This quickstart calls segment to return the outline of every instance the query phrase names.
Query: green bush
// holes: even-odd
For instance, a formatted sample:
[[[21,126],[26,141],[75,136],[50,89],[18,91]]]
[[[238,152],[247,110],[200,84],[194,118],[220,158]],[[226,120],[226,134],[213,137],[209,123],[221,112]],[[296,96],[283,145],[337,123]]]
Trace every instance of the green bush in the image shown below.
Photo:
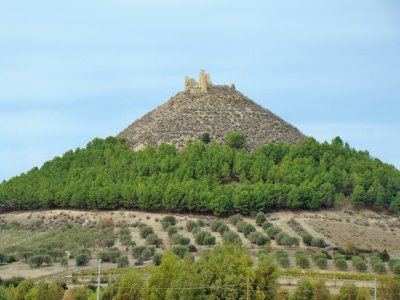
[[[232,225],[236,226],[238,222],[242,221],[243,219],[243,217],[239,214],[238,214],[231,216],[229,219],[229,221]]]
[[[135,265],[138,266],[145,264],[144,263],[144,258],[141,256],[139,257],[135,260]]]
[[[129,258],[126,256],[120,256],[122,257],[118,257],[116,261],[117,262],[117,266],[118,268],[122,268],[128,266],[129,266]]]
[[[216,238],[214,236],[210,235],[206,235],[204,238],[204,245],[208,245],[210,248],[210,246],[215,244],[216,242]]]
[[[84,266],[88,264],[90,259],[90,256],[86,253],[82,253],[78,254],[75,258],[76,262],[76,266]]]
[[[313,237],[311,240],[310,246],[311,245],[313,247],[325,248],[327,246],[325,241],[321,238],[317,238]]]
[[[167,216],[166,216],[161,219],[162,229],[165,230],[170,226],[172,225],[176,225],[177,221],[175,217],[170,215],[169,215]]]
[[[190,238],[186,237],[182,236],[184,235],[178,234],[174,234],[171,238],[171,239],[174,244],[183,245],[188,245],[190,242]]]
[[[45,255],[41,254],[43,255],[35,255],[29,258],[28,263],[31,268],[38,268],[44,264],[49,265],[53,264],[52,263],[51,257],[49,255]]]
[[[156,234],[152,233],[152,234],[147,235],[146,239],[146,243],[149,245],[153,245],[158,248],[159,248],[162,243],[162,241]]]
[[[214,237],[208,232],[203,231],[199,231],[199,232],[195,234],[195,242],[199,245],[207,245],[209,246],[215,244],[215,237]]]
[[[310,234],[307,234],[303,236],[302,239],[304,244],[308,246],[311,246],[311,242],[313,238]]]
[[[142,253],[141,256],[142,257],[144,261],[148,261],[153,255],[153,251],[152,253],[151,249],[147,248],[145,248]]]
[[[153,229],[149,226],[144,224],[145,225],[142,225],[139,231],[139,233],[142,238],[146,238],[149,235],[154,233]]]
[[[299,239],[294,237],[292,237],[283,232],[279,232],[275,237],[275,239],[278,244],[279,245],[292,247],[293,246],[299,246]]]
[[[355,269],[360,272],[364,272],[367,271],[368,267],[364,260],[361,257],[357,256],[353,256],[352,259],[352,264]]]
[[[244,221],[239,221],[236,225],[237,228],[239,232],[243,233],[245,237],[249,237],[247,236],[252,232],[256,231],[255,227],[252,225]]]
[[[115,244],[115,240],[113,239],[109,239],[105,240],[105,244],[104,242],[105,247],[110,248],[114,246]]]
[[[190,220],[189,219],[186,223],[186,228],[188,232],[192,232],[192,230],[196,227],[200,227],[197,222]]]
[[[391,271],[395,274],[398,275],[400,275],[400,259],[392,259],[394,258],[390,259],[388,263]]]
[[[297,266],[299,266],[301,268],[308,268],[310,267],[310,263],[304,252],[298,251],[295,254],[295,259]]]
[[[271,223],[267,221],[266,221],[262,223],[262,227],[266,232],[268,228],[274,225],[271,224],[273,223]]]
[[[228,147],[235,149],[240,149],[245,148],[246,144],[246,137],[243,133],[237,132],[231,132],[233,133],[228,133],[226,137],[226,141],[225,142]]]
[[[228,228],[230,227],[225,224],[221,224],[223,225],[219,226],[218,231],[222,236],[225,232],[231,230]]]
[[[315,262],[317,266],[321,269],[326,269],[327,267],[327,259],[322,257],[318,257],[320,258],[317,258]]]
[[[335,260],[334,259],[334,263],[335,265],[338,269],[343,271],[348,269],[348,266],[346,260],[343,258],[339,258]]]
[[[223,237],[224,241],[228,242],[229,243],[237,243],[241,244],[242,242],[241,238],[240,237],[237,233],[234,232],[229,230],[229,231],[224,232]]]
[[[282,231],[280,228],[274,226],[270,226],[267,230],[267,234],[271,239],[275,239],[275,236]]]
[[[275,252],[275,256],[278,263],[281,267],[285,268],[289,268],[290,266],[290,262],[289,257],[287,252],[282,250],[279,250]]]
[[[113,249],[98,252],[97,257],[103,261],[106,262],[111,262],[116,263],[118,258],[121,256],[121,252],[116,248],[113,248]]]
[[[9,261],[9,256],[5,254],[0,252],[0,264],[8,263]]]
[[[263,224],[266,220],[265,214],[261,212],[258,212],[255,218],[255,222],[258,226],[262,226]]]
[[[144,246],[135,246],[134,248],[133,246],[131,253],[133,258],[137,259],[138,258],[142,255],[142,252],[147,248]]]
[[[183,258],[188,251],[189,253],[189,250],[187,246],[179,245],[175,246],[172,249],[173,252],[182,259],[183,259]]]
[[[370,263],[374,272],[381,274],[383,274],[387,273],[386,267],[384,263],[381,259],[379,254],[378,253],[374,253],[370,258]]]
[[[210,229],[215,232],[217,232],[220,226],[224,224],[222,221],[218,220],[213,220],[210,224]]]
[[[172,225],[168,227],[167,230],[168,236],[171,237],[178,232],[178,230],[176,226]]]
[[[61,259],[60,263],[61,267],[65,267],[64,268],[68,267],[68,258],[65,257]]]
[[[155,266],[159,266],[161,263],[162,259],[162,255],[158,253],[156,253],[155,255],[154,253],[153,259],[153,263]]]
[[[270,242],[270,238],[265,235],[259,232],[251,232],[248,237],[251,242],[252,243],[257,245],[260,246],[271,243]]]

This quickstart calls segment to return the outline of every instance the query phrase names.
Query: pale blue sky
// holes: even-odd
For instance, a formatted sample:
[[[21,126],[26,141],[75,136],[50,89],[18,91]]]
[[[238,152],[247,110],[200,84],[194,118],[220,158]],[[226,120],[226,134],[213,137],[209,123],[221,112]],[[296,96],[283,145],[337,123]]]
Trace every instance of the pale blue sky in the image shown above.
[[[115,135],[140,116],[164,102],[182,89],[184,75],[197,76],[198,70],[203,68],[210,72],[215,83],[235,83],[238,90],[296,126],[307,135],[316,137],[320,141],[329,140],[338,135],[357,149],[365,150],[384,161],[400,167],[400,0],[275,0],[246,1],[224,0],[112,0],[27,1],[14,0],[0,3],[0,180],[19,174],[71,149],[82,147],[93,138]]]

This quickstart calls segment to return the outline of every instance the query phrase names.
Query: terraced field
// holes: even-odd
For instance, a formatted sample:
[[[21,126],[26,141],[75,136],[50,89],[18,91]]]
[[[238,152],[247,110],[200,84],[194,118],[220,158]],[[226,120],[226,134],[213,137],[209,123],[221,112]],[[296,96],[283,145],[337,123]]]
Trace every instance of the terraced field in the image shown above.
[[[9,258],[8,263],[4,261],[0,266],[0,277],[4,279],[16,276],[21,276],[38,280],[43,279],[49,280],[64,279],[72,286],[78,284],[95,281],[98,258],[103,258],[102,268],[105,282],[131,267],[142,268],[144,272],[157,262],[164,251],[171,249],[180,256],[189,251],[197,258],[216,243],[239,242],[247,249],[256,265],[259,253],[270,254],[281,268],[279,281],[281,285],[290,289],[295,287],[300,278],[318,276],[326,279],[327,285],[332,291],[337,291],[343,283],[350,281],[361,287],[371,287],[375,278],[379,280],[394,277],[400,269],[393,268],[399,263],[395,259],[400,257],[400,217],[377,214],[369,211],[352,212],[340,211],[308,212],[279,212],[247,217],[236,215],[230,218],[217,218],[213,216],[185,215],[181,214],[173,215],[135,211],[82,211],[54,210],[1,214],[0,219],[0,253]],[[50,256],[49,260],[34,264],[32,256]],[[87,261],[77,262],[84,257]]]

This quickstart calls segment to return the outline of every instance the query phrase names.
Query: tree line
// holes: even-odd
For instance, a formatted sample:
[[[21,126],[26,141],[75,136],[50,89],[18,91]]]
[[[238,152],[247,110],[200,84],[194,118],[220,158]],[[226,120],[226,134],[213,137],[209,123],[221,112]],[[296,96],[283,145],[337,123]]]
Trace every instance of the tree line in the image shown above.
[[[251,152],[246,150],[244,136],[239,133],[228,135],[226,146],[207,139],[196,143],[189,141],[184,149],[179,151],[172,145],[150,146],[134,153],[123,139],[111,137],[105,139],[95,138],[85,148],[68,151],[61,157],[57,157],[45,163],[41,168],[35,167],[28,172],[12,178],[0,184],[0,209],[9,210],[44,209],[51,208],[114,209],[118,208],[207,213],[222,215],[237,213],[248,214],[252,212],[286,208],[293,209],[318,209],[332,206],[341,201],[349,201],[356,207],[366,207],[378,210],[387,209],[394,214],[400,212],[400,172],[395,167],[370,156],[368,152],[352,149],[338,137],[330,143],[319,143],[312,137],[297,145],[268,143]]]

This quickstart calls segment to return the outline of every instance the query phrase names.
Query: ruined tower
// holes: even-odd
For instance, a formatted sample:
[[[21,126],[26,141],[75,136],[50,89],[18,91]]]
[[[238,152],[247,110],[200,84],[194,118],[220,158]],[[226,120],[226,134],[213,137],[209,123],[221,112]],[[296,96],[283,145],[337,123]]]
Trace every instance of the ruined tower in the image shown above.
[[[212,86],[211,78],[210,74],[206,73],[204,70],[200,70],[199,77],[199,82],[198,82],[194,79],[187,76],[185,76],[185,77],[184,91],[195,95],[206,94],[208,91],[208,87]]]

